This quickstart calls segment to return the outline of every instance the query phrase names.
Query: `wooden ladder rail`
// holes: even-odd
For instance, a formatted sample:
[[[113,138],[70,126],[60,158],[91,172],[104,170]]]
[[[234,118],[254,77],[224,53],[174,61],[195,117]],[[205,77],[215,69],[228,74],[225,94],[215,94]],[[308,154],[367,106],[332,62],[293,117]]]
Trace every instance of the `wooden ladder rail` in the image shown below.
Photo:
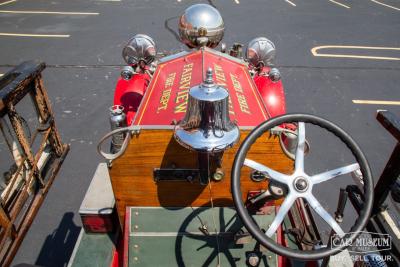
[[[16,172],[12,176],[11,188],[6,188],[12,192],[7,192],[6,199],[0,199],[0,266],[9,266],[13,259],[24,237],[33,221],[69,150],[69,145],[63,144],[57,129],[46,90],[44,86],[41,73],[46,67],[45,62],[27,61],[19,65],[4,75],[0,80],[0,124],[7,124],[3,117],[8,116],[11,125],[1,125],[1,131],[5,136],[5,129],[14,133],[3,137],[7,139],[16,136],[15,140],[8,140],[7,144],[10,150],[12,149],[10,143],[15,143],[21,156],[20,162]],[[33,139],[30,141],[24,130],[24,126],[15,106],[29,93],[38,117],[39,126],[34,135]],[[51,148],[50,161],[48,171],[44,173],[38,166],[39,159],[47,147]],[[38,135],[42,136],[38,151],[34,153],[32,145]],[[15,182],[18,176],[22,177],[22,186],[17,190],[13,190]],[[26,168],[26,175],[23,177],[22,173]]]

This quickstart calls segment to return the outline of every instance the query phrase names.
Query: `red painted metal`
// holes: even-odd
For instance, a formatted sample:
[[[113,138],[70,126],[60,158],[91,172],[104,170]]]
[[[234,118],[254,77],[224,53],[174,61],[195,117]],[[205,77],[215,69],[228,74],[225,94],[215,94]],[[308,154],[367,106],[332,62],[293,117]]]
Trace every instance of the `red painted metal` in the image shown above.
[[[124,244],[125,240],[122,232],[118,231],[118,232],[115,244],[116,242],[116,244],[113,250],[113,257],[110,267],[123,267],[124,258],[123,260],[124,254]]]
[[[288,245],[288,241],[287,243],[285,232],[282,226],[279,226],[277,230],[277,243],[281,245],[287,247]],[[279,255],[277,255],[278,258],[277,263],[277,267],[287,267],[292,266],[292,265],[289,258]],[[277,205],[275,208],[275,215],[279,210],[278,206]]]
[[[273,117],[287,113],[286,110],[284,89],[281,81],[275,82],[271,81],[269,77],[264,74],[269,72],[269,68],[265,67],[261,72],[255,75],[254,79],[254,83],[255,83],[271,117]]]
[[[81,218],[83,227],[84,228],[86,233],[103,233],[112,232],[114,228],[114,223],[111,216],[110,215],[92,214],[94,215],[85,214],[81,214]]]
[[[135,124],[146,125],[169,125],[174,121],[178,121],[183,118],[187,105],[188,91],[191,87],[202,82],[202,76],[206,68],[210,67],[214,69],[214,79],[229,90],[231,97],[230,114],[232,119],[237,121],[240,126],[255,126],[269,118],[286,113],[284,88],[281,81],[273,82],[265,75],[270,69],[266,67],[254,76],[254,81],[249,75],[247,66],[240,63],[225,55],[218,54],[212,50],[199,50],[178,58],[159,64],[149,87],[151,92],[146,95],[143,107],[140,106],[151,79],[149,75],[143,73],[135,74],[130,80],[118,79],[114,96],[114,105],[123,105],[127,116],[127,125],[131,124],[137,112],[139,116],[135,119]]]
[[[125,80],[120,77],[117,82],[115,91],[114,96],[114,105],[122,105],[126,114],[127,124],[130,125],[136,113],[145,92],[150,81],[150,76],[147,74],[143,74],[139,73],[134,75],[130,80]]]
[[[114,250],[113,253],[113,257],[111,262],[110,267],[120,267],[119,257],[119,253],[118,250]]]
[[[248,67],[228,55],[218,53],[209,49],[190,52],[191,53],[160,64],[153,76],[151,83],[134,120],[134,124],[141,125],[171,125],[173,121],[178,121],[182,119],[186,112],[188,97],[188,93],[190,88],[201,83],[203,79],[203,75],[210,66],[214,71],[214,79],[216,83],[225,87],[230,92],[230,113],[231,119],[236,121],[239,126],[255,126],[268,119],[268,113],[260,95],[248,71]]]

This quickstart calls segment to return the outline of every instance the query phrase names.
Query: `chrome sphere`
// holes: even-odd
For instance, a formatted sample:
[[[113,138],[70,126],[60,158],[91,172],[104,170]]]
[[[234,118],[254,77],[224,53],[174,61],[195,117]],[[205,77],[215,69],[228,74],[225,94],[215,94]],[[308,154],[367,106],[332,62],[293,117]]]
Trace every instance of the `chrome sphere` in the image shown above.
[[[124,59],[128,65],[134,65],[138,63],[142,60],[147,64],[149,64],[155,59],[156,53],[156,48],[155,43],[152,38],[146,35],[142,34],[137,34],[131,38],[123,49],[122,54]]]
[[[179,23],[179,32],[182,42],[191,48],[205,46],[212,48],[216,47],[222,39],[224,34],[224,23],[219,11],[210,5],[206,4],[195,4],[186,9],[184,13],[180,18]]]
[[[250,41],[247,47],[246,56],[247,59],[253,66],[258,67],[262,64],[265,66],[272,66],[274,65],[275,57],[276,49],[275,51],[275,46],[272,41],[264,37],[259,37]]]

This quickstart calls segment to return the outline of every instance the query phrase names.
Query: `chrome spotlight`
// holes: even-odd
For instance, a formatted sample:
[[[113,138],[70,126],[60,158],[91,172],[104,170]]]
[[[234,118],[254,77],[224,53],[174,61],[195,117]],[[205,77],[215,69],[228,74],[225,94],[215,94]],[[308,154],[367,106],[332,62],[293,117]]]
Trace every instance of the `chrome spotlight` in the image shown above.
[[[128,65],[135,65],[141,61],[144,61],[147,65],[154,61],[156,54],[156,47],[155,43],[152,38],[146,35],[142,34],[137,34],[131,38],[123,49],[122,56]]]
[[[271,41],[264,37],[259,37],[250,41],[247,47],[246,56],[247,60],[254,66],[259,68],[261,64],[264,66],[272,66],[274,65],[275,57],[275,45]]]
[[[212,48],[216,47],[222,39],[224,34],[224,23],[219,11],[210,5],[206,4],[195,4],[186,9],[184,13],[179,20],[179,32],[182,42],[191,48],[206,46]]]

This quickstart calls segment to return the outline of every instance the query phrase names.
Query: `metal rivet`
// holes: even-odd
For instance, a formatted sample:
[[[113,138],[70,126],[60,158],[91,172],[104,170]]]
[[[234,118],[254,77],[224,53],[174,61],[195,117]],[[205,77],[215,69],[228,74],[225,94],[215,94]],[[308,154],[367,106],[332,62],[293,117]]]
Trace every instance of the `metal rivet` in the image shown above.
[[[135,243],[134,248],[138,248],[140,247],[136,244]]]
[[[272,256],[270,255],[269,254],[268,259],[272,259]]]
[[[134,257],[134,260],[137,261],[138,261],[138,257]]]
[[[216,172],[213,175],[213,179],[216,181],[221,181],[224,177],[225,174],[223,170],[221,169],[223,168],[217,168]]]
[[[139,212],[135,212],[135,215],[138,216],[139,214]]]
[[[138,229],[139,227],[140,226],[136,225],[135,224],[134,229]]]

